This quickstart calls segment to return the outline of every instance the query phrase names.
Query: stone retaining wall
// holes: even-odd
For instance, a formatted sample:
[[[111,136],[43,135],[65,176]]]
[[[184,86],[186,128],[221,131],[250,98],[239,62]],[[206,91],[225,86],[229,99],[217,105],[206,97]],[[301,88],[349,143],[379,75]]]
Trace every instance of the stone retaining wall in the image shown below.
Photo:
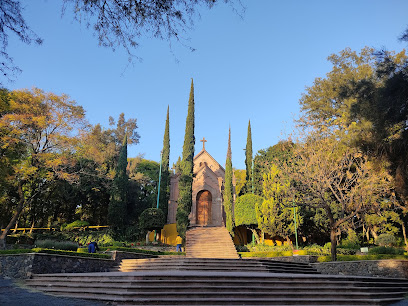
[[[396,278],[408,278],[408,260],[395,260],[391,259],[385,260],[350,261],[325,262],[319,264],[317,261],[318,256],[308,255],[302,255],[298,256],[275,257],[271,258],[262,258],[262,259],[282,261],[290,262],[311,264],[319,272],[323,274],[336,275],[368,276]]]
[[[263,258],[272,260],[290,262],[301,263],[305,263],[307,264],[312,263],[316,263],[317,261],[318,256],[312,255],[300,255],[296,256],[285,256],[269,258]]]
[[[50,254],[32,253],[28,253],[26,254],[0,255],[0,275],[4,277],[17,278],[30,278],[32,274],[59,273],[70,273],[93,272],[106,272],[117,263],[110,259],[103,259],[71,256]]]
[[[112,251],[112,259],[117,263],[118,263],[123,259],[134,259],[153,258],[158,258],[158,256],[156,255],[147,254],[143,253],[138,253],[119,251]]]
[[[388,260],[379,260],[357,261],[346,261],[330,262],[316,263],[312,264],[320,273],[325,274],[334,274],[360,276],[374,276],[379,277],[402,278],[408,278],[408,261],[404,260],[395,260],[392,259]]]

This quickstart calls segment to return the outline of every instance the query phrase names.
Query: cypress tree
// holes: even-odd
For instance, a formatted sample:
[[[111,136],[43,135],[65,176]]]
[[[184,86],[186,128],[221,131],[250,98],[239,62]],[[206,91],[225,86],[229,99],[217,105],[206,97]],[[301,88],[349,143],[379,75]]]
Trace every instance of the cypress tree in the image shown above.
[[[233,174],[231,156],[231,129],[229,128],[228,148],[227,153],[225,172],[225,180],[223,200],[224,209],[226,216],[226,227],[232,236],[233,234],[233,229],[234,225],[233,216]]]
[[[192,79],[191,83],[191,87],[188,105],[188,112],[186,122],[185,134],[181,164],[181,174],[179,178],[179,196],[176,216],[177,224],[177,230],[180,236],[184,237],[189,224],[189,219],[188,217],[191,211],[192,203],[192,194],[193,172],[194,144],[195,146],[194,127],[194,85]]]
[[[249,119],[247,137],[247,141],[245,153],[246,157],[245,159],[246,169],[246,187],[244,193],[251,193],[252,191],[252,143],[251,126],[250,121]]]
[[[108,221],[112,228],[115,232],[119,232],[124,229],[125,224],[126,220],[127,210],[128,186],[128,176],[126,171],[127,165],[127,137],[126,134],[119,154],[118,162],[112,188],[110,201],[108,211]]]
[[[166,219],[167,217],[168,207],[168,203],[170,191],[169,186],[170,182],[169,167],[170,147],[169,126],[169,105],[167,111],[167,116],[165,126],[165,130],[163,139],[162,160],[161,159],[162,164],[161,183],[159,203],[159,207],[163,212]]]

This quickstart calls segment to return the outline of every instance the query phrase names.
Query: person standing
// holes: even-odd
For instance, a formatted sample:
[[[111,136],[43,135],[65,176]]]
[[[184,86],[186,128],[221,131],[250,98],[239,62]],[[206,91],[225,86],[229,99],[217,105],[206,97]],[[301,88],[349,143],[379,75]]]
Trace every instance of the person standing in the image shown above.
[[[182,246],[183,240],[181,236],[179,234],[176,238],[176,243],[177,247],[176,248],[176,252],[182,252]]]

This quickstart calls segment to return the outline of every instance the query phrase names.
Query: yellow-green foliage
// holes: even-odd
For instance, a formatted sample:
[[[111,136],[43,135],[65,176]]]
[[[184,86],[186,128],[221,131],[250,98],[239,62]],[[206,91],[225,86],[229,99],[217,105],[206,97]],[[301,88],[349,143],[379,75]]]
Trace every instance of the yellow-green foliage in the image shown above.
[[[408,256],[404,255],[398,255],[382,254],[378,254],[376,255],[338,255],[337,257],[337,261],[352,261],[369,260],[373,260],[392,259],[404,259],[404,260],[408,259]],[[331,260],[331,256],[319,256],[317,260],[319,262],[330,262]]]
[[[292,202],[287,193],[289,188],[289,181],[281,176],[281,172],[276,165],[272,164],[269,173],[264,174],[263,183],[263,189],[264,201],[256,206],[256,214],[259,228],[272,236],[276,236],[287,237],[291,235],[295,232],[293,215],[293,209]],[[302,224],[303,220],[301,216],[297,215],[297,224],[298,226]]]
[[[88,253],[88,248],[83,247],[81,248],[77,248],[77,253]]]
[[[66,225],[65,224],[61,226],[61,230],[70,231],[74,230],[76,228],[80,227],[84,227],[89,226],[89,222],[80,220],[77,220],[73,222]]]
[[[257,195],[251,194],[246,194],[241,196],[236,199],[234,210],[235,222],[235,226],[244,225],[250,226],[251,225],[256,225],[258,224],[256,216],[256,205],[263,203],[263,198]]]
[[[238,253],[242,256],[240,257],[273,257],[292,256],[294,252],[290,251],[265,251],[263,252],[240,252]]]

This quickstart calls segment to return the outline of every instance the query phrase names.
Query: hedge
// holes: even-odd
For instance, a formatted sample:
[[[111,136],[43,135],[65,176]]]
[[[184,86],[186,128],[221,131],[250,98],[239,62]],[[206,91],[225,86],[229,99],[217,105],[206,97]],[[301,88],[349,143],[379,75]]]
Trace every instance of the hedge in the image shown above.
[[[185,252],[171,252],[165,251],[163,252],[159,251],[155,251],[140,249],[133,248],[119,247],[100,247],[99,249],[102,251],[115,251],[113,250],[120,251],[134,253],[140,253],[154,255],[185,255]]]

